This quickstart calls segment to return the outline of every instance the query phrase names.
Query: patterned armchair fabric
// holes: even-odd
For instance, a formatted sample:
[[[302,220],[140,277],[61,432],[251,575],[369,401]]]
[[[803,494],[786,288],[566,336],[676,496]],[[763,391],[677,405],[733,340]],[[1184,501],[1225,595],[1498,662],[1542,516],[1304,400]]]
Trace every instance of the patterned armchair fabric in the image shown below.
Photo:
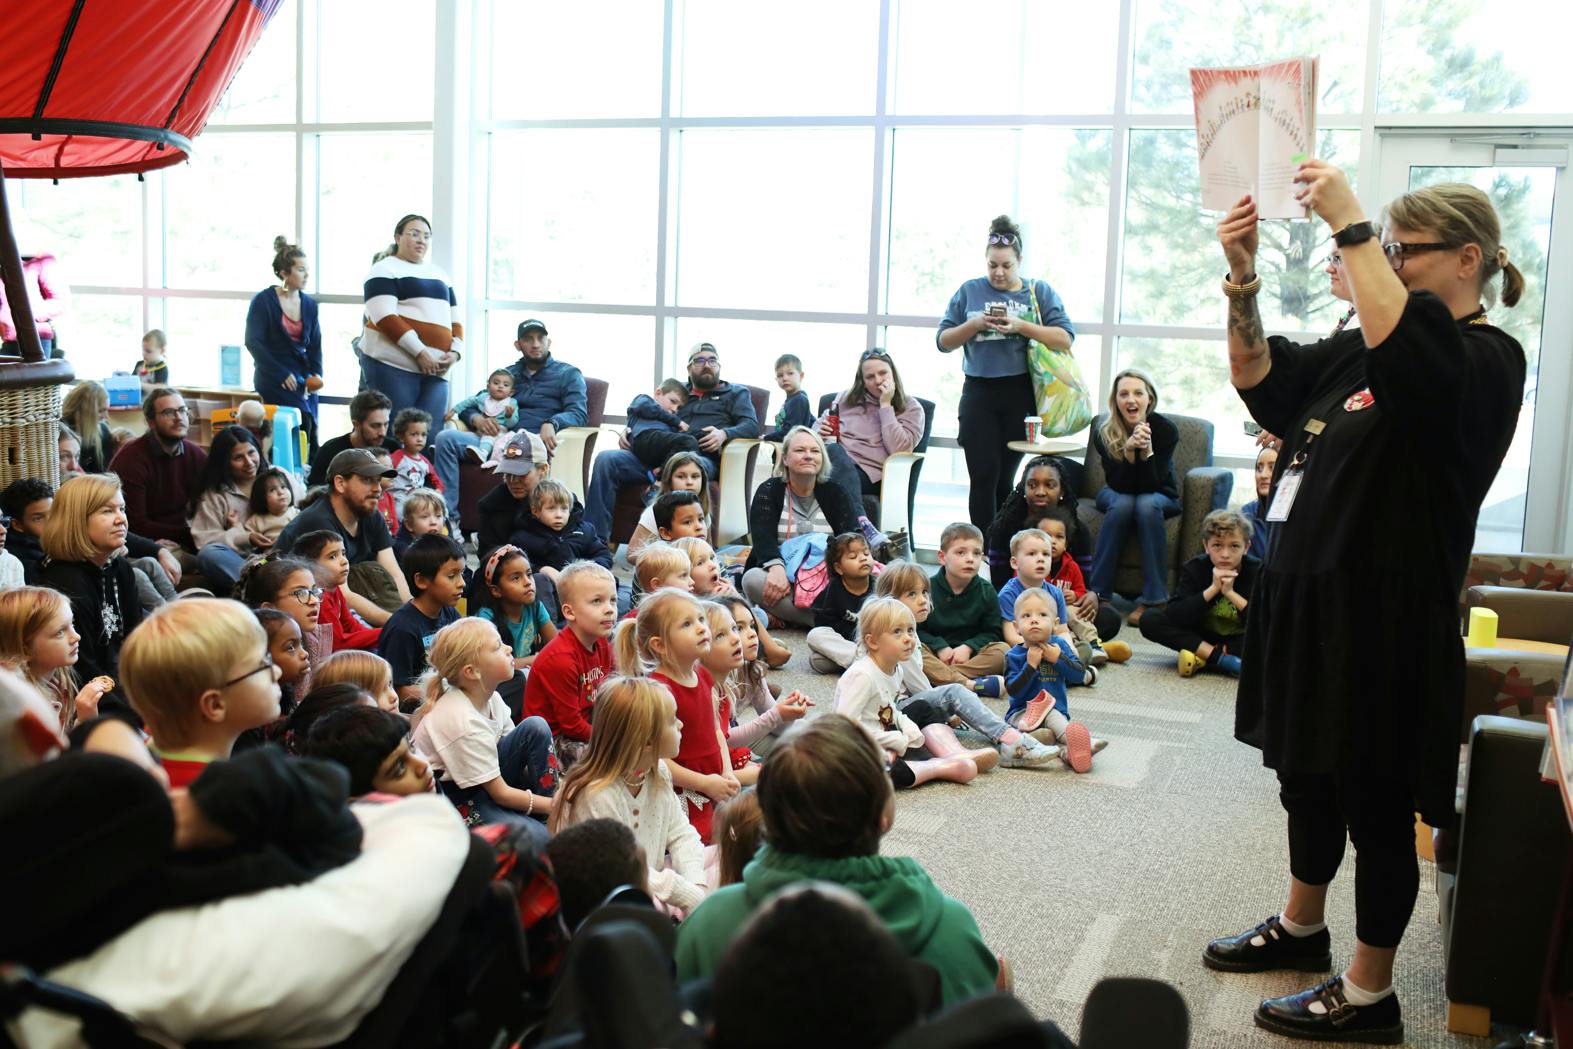
[[[1233,485],[1233,474],[1227,469],[1212,466],[1214,427],[1207,419],[1164,413],[1179,429],[1179,440],[1173,457],[1180,484],[1181,513],[1166,522],[1169,541],[1169,588],[1173,590],[1179,564],[1202,551],[1201,521],[1209,512],[1226,507]],[[1078,512],[1095,544],[1104,516],[1093,504],[1096,496],[1106,483],[1101,459],[1093,449],[1090,430],[1082,482],[1078,495]],[[1126,595],[1139,595],[1142,585],[1140,546],[1133,528],[1116,576],[1115,590]],[[1107,418],[1106,412],[1094,419],[1091,429],[1095,431]]]
[[[1534,553],[1506,554],[1475,552],[1472,557],[1460,594],[1460,609],[1466,607],[1468,590],[1474,586],[1481,585],[1567,592],[1573,592],[1573,556]]]
[[[1557,693],[1564,669],[1564,659],[1555,655],[1496,648],[1467,648],[1465,659],[1465,708],[1461,726],[1461,742],[1468,742],[1471,724],[1478,715],[1489,715],[1543,721],[1545,708]]]

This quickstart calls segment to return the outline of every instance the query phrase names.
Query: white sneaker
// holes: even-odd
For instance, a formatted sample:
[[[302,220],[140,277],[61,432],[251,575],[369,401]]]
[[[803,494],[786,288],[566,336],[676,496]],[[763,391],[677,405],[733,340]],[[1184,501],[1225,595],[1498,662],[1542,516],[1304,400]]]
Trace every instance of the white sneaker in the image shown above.
[[[484,464],[486,459],[478,445],[472,445],[464,447],[464,452],[478,464]]]
[[[1091,751],[1094,755],[1100,752],[1108,746],[1108,740],[1096,737],[1092,737],[1091,742]]]
[[[1000,763],[1002,767],[1037,767],[1061,759],[1062,753],[1060,746],[1040,743],[1030,735],[1023,734],[1017,744],[1000,743],[995,746],[1000,755]]]

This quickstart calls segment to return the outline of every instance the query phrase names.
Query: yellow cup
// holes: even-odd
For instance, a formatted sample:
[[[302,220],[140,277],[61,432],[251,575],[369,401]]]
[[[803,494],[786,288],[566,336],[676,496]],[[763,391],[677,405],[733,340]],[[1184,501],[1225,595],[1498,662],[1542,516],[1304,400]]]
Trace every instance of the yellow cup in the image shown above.
[[[1470,610],[1466,647],[1483,648],[1495,647],[1498,634],[1498,616],[1496,612],[1487,608],[1475,607]]]

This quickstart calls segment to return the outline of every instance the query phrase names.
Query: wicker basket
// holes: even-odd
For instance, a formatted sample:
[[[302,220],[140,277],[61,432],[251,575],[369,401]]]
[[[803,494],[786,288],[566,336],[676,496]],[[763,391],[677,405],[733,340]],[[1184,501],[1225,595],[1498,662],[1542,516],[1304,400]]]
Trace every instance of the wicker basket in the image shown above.
[[[51,383],[43,386],[0,389],[0,489],[26,476],[43,479],[53,487],[58,484],[59,457],[58,436],[62,399],[59,385]]]

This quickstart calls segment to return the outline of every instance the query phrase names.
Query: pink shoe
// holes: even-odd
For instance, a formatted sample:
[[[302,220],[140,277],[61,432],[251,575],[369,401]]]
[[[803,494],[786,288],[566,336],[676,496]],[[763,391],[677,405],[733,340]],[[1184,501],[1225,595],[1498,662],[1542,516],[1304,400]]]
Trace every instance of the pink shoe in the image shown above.
[[[1089,730],[1081,723],[1072,721],[1067,726],[1062,737],[1066,762],[1076,773],[1083,773],[1090,770],[1092,763],[1091,739]]]
[[[1014,727],[1024,733],[1029,733],[1041,726],[1048,713],[1054,706],[1054,699],[1044,689],[1035,698],[1029,701]]]

